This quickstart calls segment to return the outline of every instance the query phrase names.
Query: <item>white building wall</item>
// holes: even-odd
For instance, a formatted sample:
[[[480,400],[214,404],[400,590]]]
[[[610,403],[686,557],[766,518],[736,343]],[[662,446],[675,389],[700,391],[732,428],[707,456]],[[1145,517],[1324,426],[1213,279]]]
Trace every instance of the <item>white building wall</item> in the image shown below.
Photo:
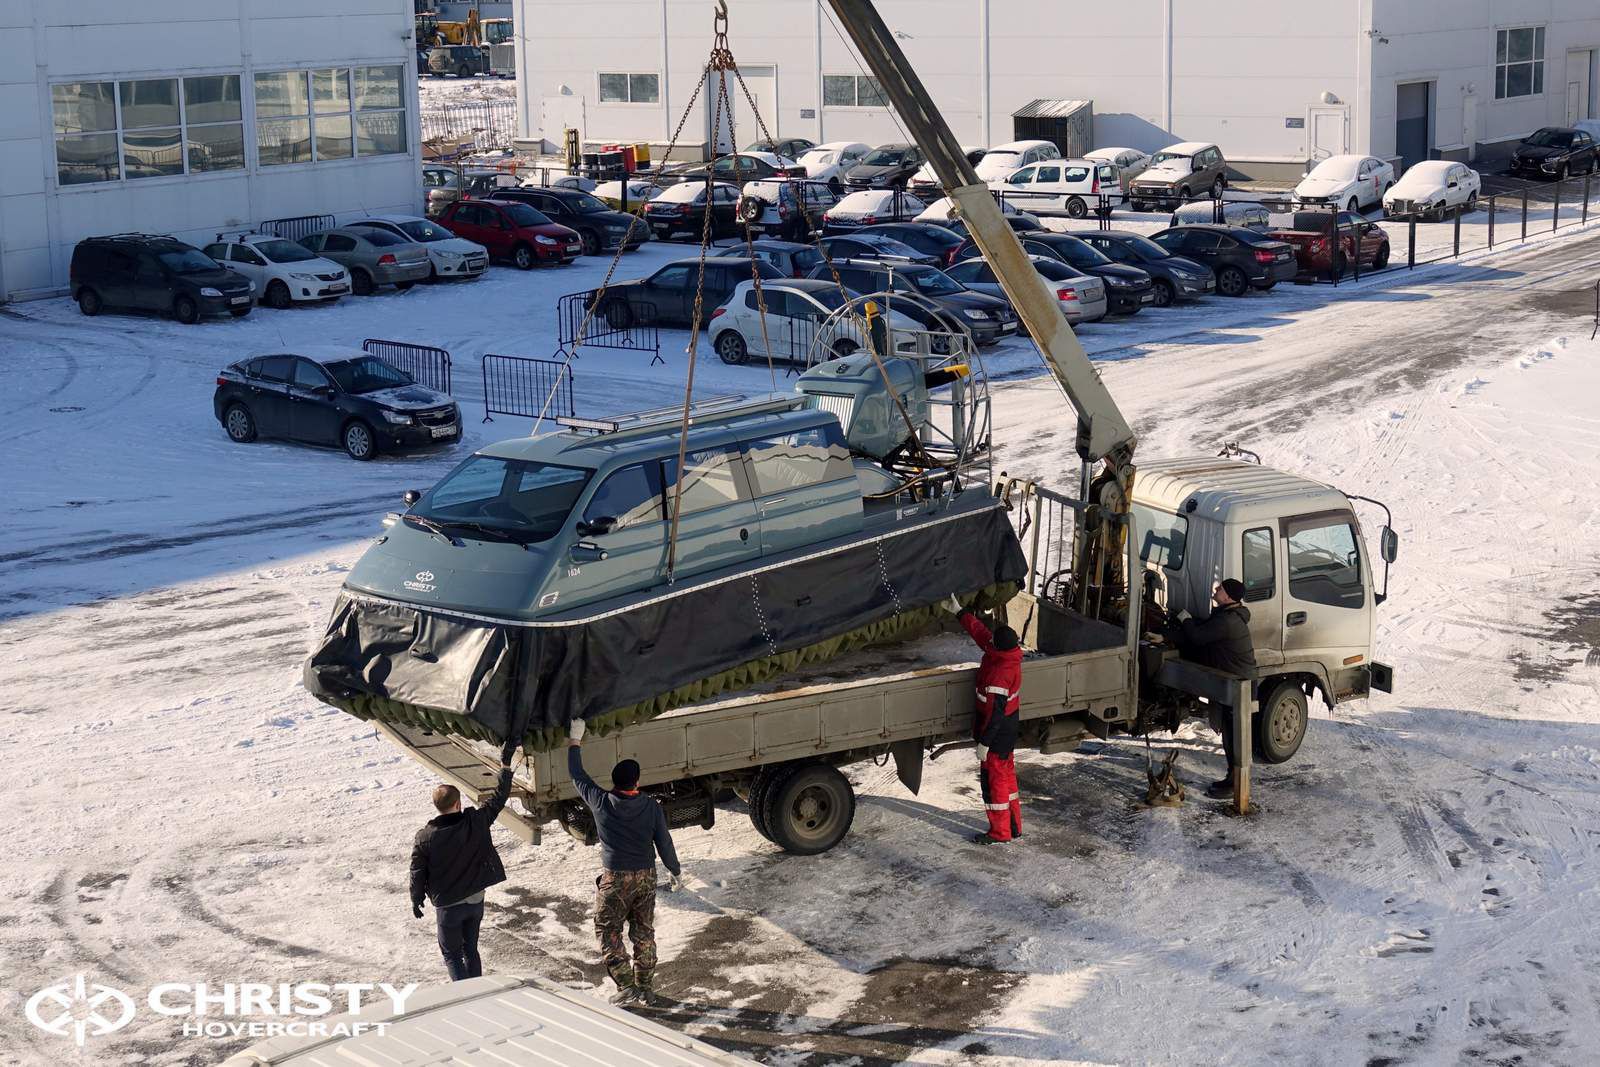
[[[411,5],[402,0],[340,0],[337,11],[317,0],[0,0],[0,298],[57,290],[66,284],[72,246],[85,236],[133,230],[171,234],[196,245],[212,241],[219,230],[248,227],[268,218],[325,213],[342,218],[380,211],[417,211],[421,208],[419,136]],[[57,184],[49,85],[69,81],[241,73],[247,167],[241,170],[63,186]],[[395,64],[405,67],[407,153],[259,168],[255,159],[252,78],[256,71]]]

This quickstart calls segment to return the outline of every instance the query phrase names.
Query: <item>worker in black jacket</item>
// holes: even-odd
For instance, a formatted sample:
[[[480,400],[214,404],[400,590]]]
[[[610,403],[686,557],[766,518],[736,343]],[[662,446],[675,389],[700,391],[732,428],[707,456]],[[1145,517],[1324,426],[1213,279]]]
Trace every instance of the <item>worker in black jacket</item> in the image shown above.
[[[612,767],[613,790],[603,790],[586,772],[580,755],[585,722],[576,718],[569,727],[569,774],[580,796],[591,810],[601,847],[603,871],[597,878],[595,926],[604,964],[617,989],[611,1002],[621,1004],[640,1003],[657,1008],[666,1002],[653,991],[653,973],[658,962],[654,926],[657,852],[670,874],[669,891],[681,887],[681,868],[661,805],[639,791],[640,767],[636,761],[626,758]],[[625,922],[633,950],[632,963],[622,939]]]
[[[410,893],[414,917],[421,918],[424,896],[434,905],[439,946],[452,981],[481,976],[482,967],[478,949],[479,932],[484,912],[485,888],[506,880],[506,872],[491,839],[491,828],[508,800],[512,782],[512,761],[516,748],[514,740],[502,748],[502,764],[496,790],[483,807],[462,808],[460,791],[454,785],[437,785],[431,799],[440,813],[416,834],[410,869]]]
[[[1214,609],[1205,620],[1181,619],[1175,636],[1181,656],[1239,677],[1248,677],[1256,666],[1249,626],[1250,614],[1242,602],[1245,592],[1244,583],[1229,577],[1218,583],[1213,592]],[[1231,713],[1223,717],[1222,737],[1229,774],[1208,786],[1207,795],[1222,799],[1232,794],[1232,773],[1237,767],[1236,740],[1233,735],[1233,718]]]

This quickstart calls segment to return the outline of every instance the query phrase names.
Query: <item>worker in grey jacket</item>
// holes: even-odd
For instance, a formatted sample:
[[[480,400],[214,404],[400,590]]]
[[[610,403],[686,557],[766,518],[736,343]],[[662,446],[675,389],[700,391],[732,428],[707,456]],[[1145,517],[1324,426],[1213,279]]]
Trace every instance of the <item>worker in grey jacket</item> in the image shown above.
[[[640,766],[629,758],[612,767],[612,791],[601,789],[584,769],[580,750],[586,723],[574,719],[569,729],[569,774],[578,792],[592,812],[602,851],[603,872],[597,877],[595,927],[605,968],[617,987],[611,1002],[621,1004],[640,1003],[657,1008],[665,1002],[653,992],[653,975],[657,961],[654,918],[657,883],[655,861],[657,852],[670,874],[669,891],[681,886],[681,869],[661,805],[639,791]],[[632,965],[622,937],[625,922],[633,949]]]

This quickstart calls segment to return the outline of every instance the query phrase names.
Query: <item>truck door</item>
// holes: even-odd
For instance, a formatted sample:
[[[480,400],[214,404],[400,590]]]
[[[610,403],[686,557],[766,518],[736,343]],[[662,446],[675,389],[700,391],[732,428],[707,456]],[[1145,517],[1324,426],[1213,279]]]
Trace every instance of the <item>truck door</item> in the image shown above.
[[[1323,661],[1331,674],[1337,674],[1351,657],[1365,657],[1369,650],[1371,633],[1371,611],[1367,588],[1367,568],[1363,559],[1358,526],[1349,512],[1330,512],[1284,519],[1280,526],[1286,587],[1282,605],[1282,646],[1285,660],[1312,659]]]
[[[1278,580],[1277,543],[1279,539],[1273,526],[1264,525],[1244,529],[1239,535],[1240,564],[1237,572],[1245,587],[1244,604],[1251,613],[1250,628],[1256,662],[1261,666],[1271,666],[1283,663],[1282,642],[1284,630],[1282,622],[1282,591]]]
[[[735,447],[717,447],[690,452],[686,457],[677,540],[676,567],[679,578],[751,560],[761,555],[761,531],[756,506],[750,495],[740,451]],[[663,461],[666,519],[670,529],[678,457],[672,456]]]

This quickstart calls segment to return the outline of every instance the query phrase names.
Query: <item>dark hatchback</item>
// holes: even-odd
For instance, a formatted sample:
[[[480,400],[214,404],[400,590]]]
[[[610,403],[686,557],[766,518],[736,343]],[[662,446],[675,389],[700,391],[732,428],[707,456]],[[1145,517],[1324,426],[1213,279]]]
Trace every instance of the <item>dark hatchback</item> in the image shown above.
[[[1597,148],[1594,140],[1586,131],[1562,127],[1546,127],[1538,130],[1521,141],[1513,152],[1509,166],[1510,173],[1525,178],[1559,180],[1571,174],[1589,174],[1595,171],[1597,163]]]
[[[411,377],[385,361],[360,350],[338,349],[327,351],[308,350],[254,357],[228,366],[217,378],[213,412],[231,439],[241,444],[265,437],[343,448],[353,458],[366,461],[382,451],[395,451],[457,442],[463,433],[459,409],[449,396],[418,385]]]
[[[230,272],[201,251],[171,237],[139,234],[127,234],[83,239],[75,246],[69,269],[70,293],[84,315],[95,316],[105,309],[136,310],[170,314],[179,321],[191,325],[204,316],[227,314],[240,318],[250,313],[256,296],[254,283],[236,273]]]
[[[1148,272],[1138,268],[1114,262],[1091,246],[1075,237],[1049,231],[1037,231],[1018,235],[1024,250],[1031,254],[1054,258],[1086,274],[1101,278],[1105,284],[1109,315],[1132,315],[1156,300],[1152,278]],[[970,238],[957,253],[958,260],[981,255],[976,245]]]
[[[906,244],[926,255],[934,257],[942,266],[952,263],[955,251],[962,243],[964,236],[945,226],[931,223],[906,222],[878,224],[862,228],[853,232],[852,236],[881,235]]]
[[[1019,320],[1007,301],[971,290],[934,267],[922,265],[890,264],[869,260],[835,260],[833,266],[844,286],[855,293],[896,292],[914,293],[925,299],[948,319],[941,326],[946,329],[965,328],[978,345],[990,345],[1017,331]],[[810,277],[831,280],[832,273],[826,263],[813,268]],[[915,305],[897,306],[893,310],[904,312],[919,320],[925,317]]]
[[[646,278],[612,283],[606,290],[599,312],[613,329],[626,329],[637,323],[691,327],[700,272],[700,261],[690,258],[668,263]],[[702,323],[710,321],[712,310],[726,302],[739,282],[752,280],[752,260],[744,256],[715,256],[705,259],[703,291],[701,305]],[[785,273],[771,263],[759,258],[754,261],[763,281],[786,278]]]
[[[1115,262],[1140,269],[1151,275],[1154,285],[1154,307],[1167,307],[1178,301],[1195,300],[1215,291],[1216,283],[1212,270],[1204,264],[1175,255],[1142,235],[1120,231],[1086,231],[1072,234]]]
[[[821,238],[818,243],[830,259],[871,259],[902,264],[915,263],[931,266],[941,266],[945,265],[938,256],[924,253],[913,247],[892,237],[881,234],[864,234],[860,231],[852,231],[847,235],[838,235]]]
[[[495,190],[492,198],[501,201],[515,201],[525,203],[539,211],[553,222],[577,232],[582,240],[583,254],[592,256],[615,250],[626,241],[624,251],[633,251],[651,239],[650,228],[630,214],[612,209],[592,194],[576,189],[521,188]]]
[[[1218,294],[1229,296],[1243,296],[1250,287],[1266,291],[1281,281],[1293,281],[1299,270],[1294,248],[1288,243],[1247,228],[1208,224],[1170,228],[1152,235],[1151,240],[1175,254],[1209,266],[1216,277]]]

